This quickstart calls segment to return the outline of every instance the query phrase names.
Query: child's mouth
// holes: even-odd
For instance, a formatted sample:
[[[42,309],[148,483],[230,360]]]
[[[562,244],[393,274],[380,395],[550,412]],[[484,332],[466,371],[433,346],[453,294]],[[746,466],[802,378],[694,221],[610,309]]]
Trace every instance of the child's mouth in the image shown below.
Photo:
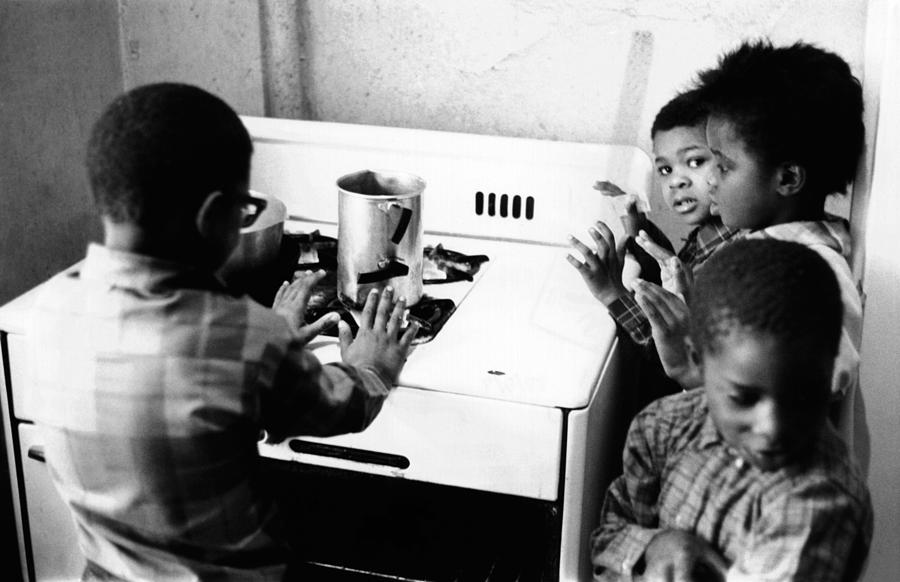
[[[680,199],[674,201],[673,205],[673,209],[677,212],[681,214],[686,214],[691,212],[695,209],[697,205],[697,201],[693,199]]]

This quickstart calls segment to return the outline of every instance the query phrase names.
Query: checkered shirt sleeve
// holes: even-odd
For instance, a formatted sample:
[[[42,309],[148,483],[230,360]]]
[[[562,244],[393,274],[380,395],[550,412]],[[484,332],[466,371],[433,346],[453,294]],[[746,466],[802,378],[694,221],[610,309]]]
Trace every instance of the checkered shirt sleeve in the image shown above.
[[[617,299],[607,306],[608,311],[619,326],[629,334],[633,341],[639,345],[646,345],[652,340],[652,330],[650,322],[632,295],[625,295]]]
[[[630,579],[635,566],[641,561],[647,546],[655,535],[661,531],[657,505],[660,491],[662,475],[656,461],[664,451],[656,451],[654,438],[648,438],[646,428],[652,427],[656,408],[649,408],[642,412],[631,424],[623,454],[623,474],[609,486],[601,511],[601,524],[591,535],[591,548],[595,579],[605,580]]]

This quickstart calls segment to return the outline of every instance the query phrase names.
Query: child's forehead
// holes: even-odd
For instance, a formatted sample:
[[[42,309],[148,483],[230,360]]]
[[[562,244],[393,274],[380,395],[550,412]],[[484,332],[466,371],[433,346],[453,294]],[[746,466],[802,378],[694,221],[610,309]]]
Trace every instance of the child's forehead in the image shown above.
[[[706,123],[705,122],[691,126],[676,126],[672,128],[664,130],[658,130],[654,135],[652,141],[653,152],[656,154],[663,153],[673,153],[690,148],[708,149],[706,133]]]
[[[725,373],[739,384],[766,388],[775,395],[795,390],[797,381],[805,383],[817,377],[815,371],[826,367],[834,360],[834,356],[821,349],[813,337],[802,334],[797,338],[791,338],[784,335],[755,329],[735,322],[721,324],[720,333],[714,340],[710,350],[703,354],[704,360],[711,355]]]

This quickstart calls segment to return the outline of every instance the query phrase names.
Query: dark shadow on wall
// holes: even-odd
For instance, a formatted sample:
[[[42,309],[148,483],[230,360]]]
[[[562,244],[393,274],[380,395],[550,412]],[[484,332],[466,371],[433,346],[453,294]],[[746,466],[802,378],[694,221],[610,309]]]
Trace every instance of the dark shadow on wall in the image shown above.
[[[84,168],[84,152],[91,125],[102,109],[122,88],[116,4],[99,0],[75,3],[64,0],[43,0],[39,2],[0,2],[0,84],[3,88],[0,103],[0,148],[4,158],[0,173],[0,305],[82,257],[87,241],[99,239],[99,223],[95,217]]]

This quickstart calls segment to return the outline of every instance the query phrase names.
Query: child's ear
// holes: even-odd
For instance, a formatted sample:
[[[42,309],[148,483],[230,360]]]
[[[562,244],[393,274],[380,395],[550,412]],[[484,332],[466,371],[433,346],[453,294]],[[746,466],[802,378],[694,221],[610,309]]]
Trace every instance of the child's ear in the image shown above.
[[[792,196],[800,192],[805,184],[806,178],[804,166],[789,161],[778,166],[776,171],[777,175],[777,182],[776,191],[783,196]]]
[[[221,218],[225,203],[225,199],[222,191],[212,191],[204,200],[195,217],[195,224],[198,231],[205,239],[214,236],[215,231],[220,228]]]

